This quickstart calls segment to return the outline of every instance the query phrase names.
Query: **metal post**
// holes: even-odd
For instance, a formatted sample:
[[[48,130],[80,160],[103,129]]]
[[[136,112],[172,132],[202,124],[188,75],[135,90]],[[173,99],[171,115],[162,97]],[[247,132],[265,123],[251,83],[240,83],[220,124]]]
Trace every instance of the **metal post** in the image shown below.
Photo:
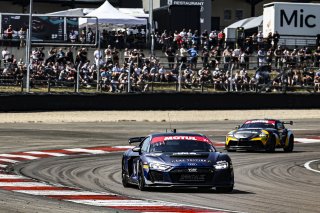
[[[100,32],[101,31],[97,30],[97,35],[95,36],[98,36],[97,40],[98,38],[97,44],[98,42],[98,49],[99,57],[97,65],[97,86],[96,91],[99,92],[100,78],[100,57],[102,57],[102,54],[100,48],[101,48],[100,45]],[[98,25],[97,26],[98,28]]]
[[[128,85],[127,92],[130,93],[131,91],[131,78],[130,80],[131,76],[131,69],[133,69],[132,66],[133,62],[131,62],[129,66],[128,73],[128,80],[127,84],[128,82],[127,87]]]
[[[27,73],[26,90],[28,92],[30,92],[30,72],[31,60],[30,55],[32,44],[32,16],[33,4],[33,0],[30,0],[29,15],[29,27],[28,32],[27,49],[27,59],[26,63],[27,67]]]
[[[149,0],[149,25],[150,29],[149,31],[151,38],[151,55],[155,54],[154,53],[154,36],[153,21],[153,0]]]
[[[179,67],[179,71],[178,82],[178,92],[181,92],[181,87],[182,81],[181,83],[182,79],[182,68],[183,62],[182,62]]]
[[[81,64],[80,62],[77,68],[77,72],[76,85],[76,92],[79,93],[79,87],[80,73],[80,68]]]
[[[230,67],[230,86],[229,91],[233,91],[233,70],[234,66],[233,63]]]

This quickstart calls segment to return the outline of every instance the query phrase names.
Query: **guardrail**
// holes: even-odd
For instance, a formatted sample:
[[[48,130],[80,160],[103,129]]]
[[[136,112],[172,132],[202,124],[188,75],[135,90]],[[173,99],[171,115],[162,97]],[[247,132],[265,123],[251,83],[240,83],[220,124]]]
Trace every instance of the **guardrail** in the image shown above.
[[[253,84],[245,83],[240,83],[236,84],[228,82],[223,83],[205,82],[191,83],[182,82],[180,91],[179,90],[179,82],[161,82],[147,81],[149,82],[137,83],[131,83],[131,93],[149,93],[170,92],[185,92],[208,93],[226,92],[241,93],[261,93],[265,92],[280,93],[294,92],[315,93],[320,92],[319,87],[312,83],[305,85],[299,85],[291,86],[286,84],[280,85],[273,85],[271,80],[268,84],[251,83]],[[32,80],[30,86],[30,92],[55,93],[59,93],[68,92],[77,93],[77,85],[75,81],[61,81],[49,79],[47,80]],[[127,93],[128,89],[128,83],[108,82],[100,81],[98,84],[95,82],[84,84],[80,82],[78,93],[97,93],[96,87],[98,89],[98,93]],[[2,92],[21,93],[26,91],[25,85],[23,79],[7,78],[0,77],[0,91]]]

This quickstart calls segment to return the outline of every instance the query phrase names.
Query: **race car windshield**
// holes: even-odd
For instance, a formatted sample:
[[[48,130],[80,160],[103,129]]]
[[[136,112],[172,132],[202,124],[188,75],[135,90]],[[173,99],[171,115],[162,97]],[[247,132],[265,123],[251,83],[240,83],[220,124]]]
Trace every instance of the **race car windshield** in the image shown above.
[[[167,140],[165,141],[161,141],[154,143],[153,142],[150,146],[150,152],[213,152],[215,151],[213,147],[208,143],[199,141],[185,140]]]
[[[275,128],[275,126],[273,124],[269,123],[246,123],[242,125],[241,128],[258,128],[262,129],[269,128]]]

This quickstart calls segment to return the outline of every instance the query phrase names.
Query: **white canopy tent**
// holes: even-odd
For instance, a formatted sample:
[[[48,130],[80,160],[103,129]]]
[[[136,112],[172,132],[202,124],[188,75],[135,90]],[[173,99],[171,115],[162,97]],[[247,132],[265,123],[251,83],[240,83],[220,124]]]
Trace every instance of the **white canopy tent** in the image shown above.
[[[105,1],[103,5],[89,13],[85,16],[92,17],[97,17],[98,19],[98,23],[100,24],[104,24],[109,25],[107,24],[120,25],[146,25],[147,23],[147,19],[143,18],[137,18],[127,14],[122,13],[111,5],[108,1]],[[97,20],[88,18],[89,19],[81,18],[79,21],[81,25],[84,24],[95,24]]]
[[[74,8],[76,9],[71,9],[59,11],[54,12],[50,13],[47,13],[47,15],[58,16],[84,16],[93,11],[95,9],[91,8]]]
[[[262,15],[257,17],[252,17],[240,20],[230,25],[224,29],[224,33],[226,34],[226,39],[231,39],[231,40],[236,38],[236,31],[238,27],[243,27],[245,31],[246,30],[252,29],[254,28],[258,28],[258,30],[261,30],[263,23],[263,17]]]

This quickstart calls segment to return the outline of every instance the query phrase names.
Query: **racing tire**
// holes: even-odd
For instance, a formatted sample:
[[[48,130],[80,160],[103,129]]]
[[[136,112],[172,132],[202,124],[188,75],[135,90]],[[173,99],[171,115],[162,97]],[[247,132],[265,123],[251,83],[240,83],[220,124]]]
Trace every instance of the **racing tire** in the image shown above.
[[[131,185],[128,183],[128,179],[126,174],[125,171],[122,170],[122,183],[123,187],[127,188],[128,187]]]
[[[276,140],[274,135],[270,135],[270,137],[267,143],[266,150],[266,151],[270,153],[275,152],[276,144]]]
[[[138,189],[141,191],[146,191],[147,189],[144,178],[143,174],[143,170],[141,165],[139,169],[138,184]]]
[[[230,185],[232,186],[222,187],[216,187],[216,192],[221,193],[229,193],[233,191],[234,185]]]
[[[236,150],[233,150],[227,149],[227,152],[236,152]]]
[[[294,138],[295,137],[291,136],[290,135],[289,142],[288,146],[284,146],[284,152],[292,152],[294,147]]]

